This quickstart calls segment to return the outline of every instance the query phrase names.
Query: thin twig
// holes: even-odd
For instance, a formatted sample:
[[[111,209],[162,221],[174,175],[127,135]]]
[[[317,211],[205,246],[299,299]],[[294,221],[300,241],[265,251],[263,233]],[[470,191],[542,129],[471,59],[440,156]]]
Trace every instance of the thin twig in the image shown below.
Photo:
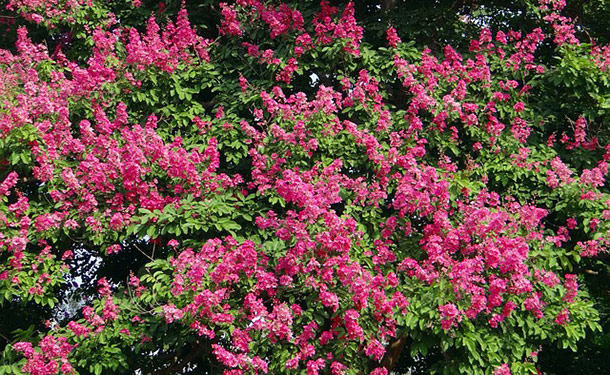
[[[138,245],[134,243],[135,248],[146,257],[150,260],[153,261],[154,261],[154,258],[153,258],[141,249],[140,249]]]

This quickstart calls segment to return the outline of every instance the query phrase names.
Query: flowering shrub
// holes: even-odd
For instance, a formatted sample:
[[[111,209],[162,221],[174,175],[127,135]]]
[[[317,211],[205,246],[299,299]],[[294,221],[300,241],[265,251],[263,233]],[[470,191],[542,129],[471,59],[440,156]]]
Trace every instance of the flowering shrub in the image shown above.
[[[531,374],[539,370],[538,353],[558,347],[576,349],[578,341],[601,329],[598,310],[582,281],[589,266],[609,253],[610,195],[605,182],[610,154],[604,121],[608,118],[608,47],[582,42],[576,21],[564,13],[564,1],[544,0],[530,6],[534,26],[523,30],[480,27],[467,46],[420,47],[391,24],[381,38],[368,37],[354,4],[298,4],[246,0],[199,3],[213,19],[197,25],[193,3],[74,1],[6,1],[6,10],[21,23],[5,23],[6,33],[15,35],[15,48],[0,50],[0,303],[28,319],[0,326],[6,346],[0,373],[30,374],[203,373],[234,375],[270,373],[345,374],[388,374],[403,364],[431,362],[430,369],[449,374]],[[574,96],[569,107],[549,108],[559,90]],[[41,27],[52,44],[34,36]]]

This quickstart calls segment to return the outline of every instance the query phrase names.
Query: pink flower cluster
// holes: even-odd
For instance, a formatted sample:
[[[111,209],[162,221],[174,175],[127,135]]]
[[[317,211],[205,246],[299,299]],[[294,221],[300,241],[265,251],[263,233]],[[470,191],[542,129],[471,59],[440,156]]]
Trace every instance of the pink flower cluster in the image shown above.
[[[72,366],[67,359],[68,355],[74,347],[67,342],[67,338],[63,337],[56,338],[50,335],[44,337],[38,345],[40,352],[34,350],[31,343],[25,342],[19,342],[13,345],[14,349],[22,353],[26,359],[26,362],[22,369],[23,372],[29,373],[35,375],[54,375],[59,373],[64,374],[72,374],[75,372]]]
[[[579,181],[583,198],[599,203],[597,189],[605,185],[607,161],[578,173],[558,156],[549,161],[534,161],[536,150],[526,145],[534,130],[526,99],[531,88],[511,78],[544,73],[534,56],[546,37],[540,28],[527,33],[483,30],[464,55],[446,45],[439,57],[427,48],[414,60],[400,55],[400,39],[395,29],[387,29],[387,40],[392,49],[387,69],[398,81],[397,90],[407,98],[399,116],[381,92],[388,80],[360,67],[332,85],[320,84],[312,95],[285,88],[299,73],[299,60],[316,47],[337,42],[347,53],[359,57],[363,31],[356,21],[354,3],[348,3],[341,12],[324,0],[309,26],[300,13],[286,5],[273,6],[256,0],[241,0],[232,5],[220,3],[220,43],[230,43],[270,70],[275,80],[264,90],[242,72],[235,85],[238,95],[252,100],[251,117],[234,123],[230,107],[215,105],[208,118],[193,117],[197,147],[189,140],[162,134],[159,116],[139,113],[113,98],[109,87],[138,93],[148,73],[172,76],[180,66],[208,62],[210,41],[199,37],[183,9],[162,29],[152,16],[143,34],[134,28],[92,29],[94,46],[89,60],[80,65],[29,41],[26,30],[20,28],[16,54],[0,50],[0,95],[8,97],[0,114],[0,136],[11,137],[19,130],[33,128],[36,141],[18,141],[32,159],[32,177],[43,186],[50,186],[51,210],[32,214],[28,196],[19,191],[21,175],[13,171],[0,184],[0,200],[8,202],[6,213],[0,214],[0,250],[9,252],[9,267],[0,278],[19,286],[18,272],[31,272],[37,281],[26,290],[33,296],[44,296],[66,269],[46,273],[44,265],[58,262],[44,238],[53,231],[84,232],[104,243],[108,257],[123,250],[119,241],[130,227],[152,225],[171,212],[199,208],[211,201],[232,198],[231,215],[251,225],[239,235],[227,235],[219,225],[217,233],[194,246],[197,239],[165,236],[146,239],[175,255],[162,264],[167,281],[130,275],[129,286],[139,304],[160,285],[168,290],[144,317],[122,307],[112,284],[103,278],[98,281],[99,299],[83,309],[84,320],[68,322],[66,331],[75,342],[93,337],[128,320],[134,327],[117,329],[124,341],[137,336],[141,343],[152,344],[152,339],[137,332],[147,319],[160,319],[170,326],[188,327],[196,335],[215,339],[211,352],[230,374],[269,372],[269,357],[253,344],[259,337],[292,353],[280,366],[309,373],[347,374],[349,361],[333,354],[338,346],[349,347],[377,362],[385,358],[386,344],[397,337],[405,316],[423,289],[438,292],[438,298],[428,304],[431,332],[461,330],[467,320],[493,330],[519,317],[552,318],[557,325],[570,325],[578,297],[577,276],[568,273],[563,278],[548,268],[540,249],[548,246],[559,252],[579,225],[574,217],[558,230],[545,227],[549,211],[485,189],[489,180],[478,160],[505,159],[509,171],[540,173],[550,189],[561,189]],[[27,360],[22,371],[33,374],[72,373],[67,355],[76,347],[59,334],[44,337],[37,352],[30,343],[14,344]],[[273,42],[283,38],[294,42],[293,55],[282,61],[273,49],[258,50],[246,30],[263,25]],[[249,176],[221,174],[227,165],[225,135],[244,149],[251,167]],[[574,136],[562,135],[566,151],[598,149],[597,140],[588,140],[583,116],[574,123]],[[568,19],[550,15],[558,43],[575,43]],[[603,239],[577,243],[585,255],[595,255],[608,243]],[[241,204],[253,197],[262,202],[250,219],[240,211]],[[610,215],[585,221],[591,231],[602,230]],[[38,1],[11,1],[14,8],[40,8]],[[74,124],[74,103],[91,109]],[[54,67],[47,80],[36,70],[46,63]],[[451,160],[451,147],[461,147],[462,161]],[[189,224],[214,220],[189,213]],[[549,11],[560,12],[561,2],[544,2]],[[508,364],[500,365],[494,375],[510,375]],[[371,374],[386,375],[388,370],[379,366]],[[494,78],[498,70],[515,77]],[[464,139],[472,143],[472,149],[463,146]]]

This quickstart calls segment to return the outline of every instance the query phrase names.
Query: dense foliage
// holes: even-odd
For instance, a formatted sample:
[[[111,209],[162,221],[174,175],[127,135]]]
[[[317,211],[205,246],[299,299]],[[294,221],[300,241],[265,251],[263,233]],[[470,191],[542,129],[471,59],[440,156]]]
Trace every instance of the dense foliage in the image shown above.
[[[0,0],[0,288],[0,374],[348,374],[429,373],[458,374],[603,373],[610,370],[610,296],[609,292],[610,192],[606,180],[610,155],[610,37],[610,6],[604,1],[531,0],[330,2],[216,1],[82,0]]]

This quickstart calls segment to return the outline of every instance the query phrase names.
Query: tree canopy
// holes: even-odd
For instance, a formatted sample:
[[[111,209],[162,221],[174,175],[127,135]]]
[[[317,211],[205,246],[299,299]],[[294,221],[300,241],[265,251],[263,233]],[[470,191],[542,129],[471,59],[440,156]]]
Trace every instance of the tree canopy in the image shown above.
[[[62,375],[165,374],[429,374],[573,374],[610,372],[610,253],[610,190],[606,181],[610,147],[610,4],[603,0],[565,0],[305,1],[0,0],[0,249],[0,374]]]

